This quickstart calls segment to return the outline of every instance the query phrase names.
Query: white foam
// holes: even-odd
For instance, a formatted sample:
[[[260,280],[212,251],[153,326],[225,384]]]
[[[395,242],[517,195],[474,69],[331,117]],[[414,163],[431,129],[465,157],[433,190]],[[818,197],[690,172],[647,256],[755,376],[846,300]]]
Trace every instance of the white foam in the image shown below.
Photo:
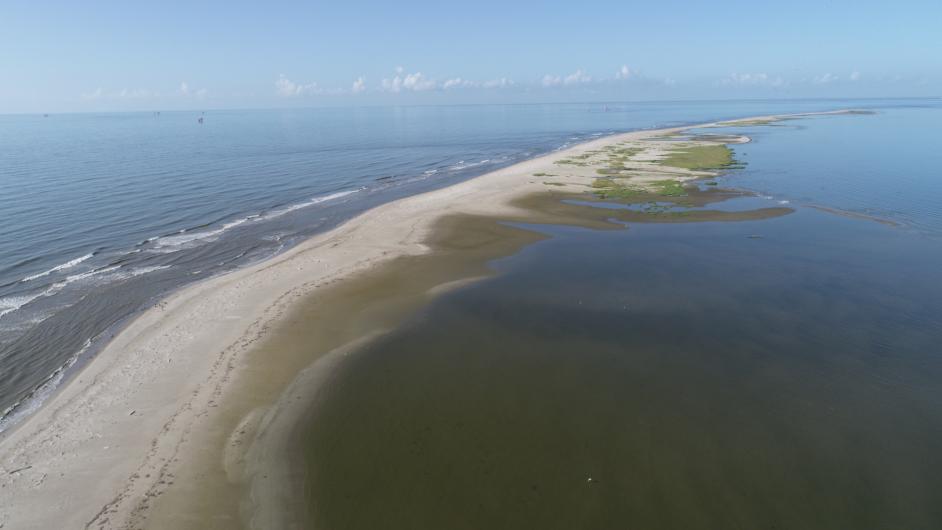
[[[9,313],[11,313],[19,309],[25,305],[42,296],[42,293],[33,295],[15,296],[4,298],[0,298],[0,318]]]
[[[35,412],[60,384],[66,372],[92,344],[89,338],[80,349],[70,357],[43,382],[26,397],[10,406],[0,414],[0,433],[20,420]]]
[[[258,218],[258,215],[253,215],[226,223],[220,227],[212,230],[189,232],[182,230],[177,235],[165,236],[156,239],[155,248],[176,247],[181,246],[194,241],[210,241],[214,240],[223,233],[231,229]]]
[[[366,189],[365,186],[357,189],[337,192],[321,196],[317,196],[307,201],[290,206],[264,214],[261,218],[268,220],[280,217],[291,212],[329,201],[334,200],[362,191]]]
[[[465,163],[464,159],[460,161],[455,165],[448,168],[451,170],[460,170],[480,166],[488,163],[492,160],[488,159],[477,162]]]
[[[8,314],[18,310],[24,306],[40,298],[54,295],[70,284],[87,278],[118,269],[119,265],[68,276],[63,280],[53,284],[45,290],[34,294],[14,296],[0,299],[0,318]]]
[[[153,242],[154,246],[146,250],[155,253],[165,253],[174,252],[180,248],[195,243],[214,241],[225,232],[249,222],[274,219],[295,211],[325,202],[337,199],[367,189],[363,187],[355,190],[347,190],[314,197],[307,201],[269,212],[262,215],[256,214],[225,223],[217,228],[191,232],[184,229],[173,235],[149,238],[144,243]]]
[[[86,279],[99,277],[103,280],[110,281],[126,279],[169,268],[170,265],[153,266],[122,270],[122,265],[106,267],[68,276],[62,280],[53,284],[44,290],[35,294],[14,296],[0,299],[0,318],[21,308],[37,299],[57,294],[69,285]],[[112,272],[116,274],[107,275]]]
[[[152,266],[123,270],[113,275],[109,279],[115,280],[132,278],[153,272],[170,268],[172,265],[162,265],[158,266]]]
[[[33,280],[64,270],[71,268],[89,259],[94,256],[94,253],[90,253],[71,260],[56,266],[46,271],[25,277],[20,282],[27,282]]]

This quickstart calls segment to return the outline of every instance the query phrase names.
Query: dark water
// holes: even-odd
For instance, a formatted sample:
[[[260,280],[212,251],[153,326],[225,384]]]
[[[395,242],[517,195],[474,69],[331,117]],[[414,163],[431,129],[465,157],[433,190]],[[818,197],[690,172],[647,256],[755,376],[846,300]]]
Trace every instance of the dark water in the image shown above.
[[[942,252],[935,225],[922,213],[938,202],[934,141],[904,119],[859,116],[796,121],[802,129],[766,129],[756,144],[736,149],[750,162],[748,172],[719,179],[747,186],[752,174],[769,197],[729,200],[728,208],[758,207],[772,200],[845,201],[924,220],[898,228],[803,207],[783,218],[732,223],[632,224],[623,231],[598,231],[569,227],[531,227],[554,236],[494,264],[501,274],[439,298],[408,324],[344,362],[311,413],[306,442],[311,512],[319,528],[371,529],[634,528],[661,529],[926,529],[942,527]],[[821,133],[836,127],[864,141],[868,134],[881,134],[882,157],[861,151],[859,144]],[[889,181],[906,172],[900,193],[913,199],[883,200]],[[851,196],[842,195],[831,179],[841,177]],[[828,150],[816,144],[829,138]]]
[[[853,101],[771,101],[568,105],[423,107],[211,112],[198,124],[199,113],[151,113],[0,116],[0,327],[0,418],[0,431],[11,417],[31,412],[58,383],[83,352],[89,355],[124,319],[172,289],[275,254],[310,235],[329,228],[376,204],[444,185],[603,133],[756,115],[847,108],[904,108],[938,104],[929,100]]]

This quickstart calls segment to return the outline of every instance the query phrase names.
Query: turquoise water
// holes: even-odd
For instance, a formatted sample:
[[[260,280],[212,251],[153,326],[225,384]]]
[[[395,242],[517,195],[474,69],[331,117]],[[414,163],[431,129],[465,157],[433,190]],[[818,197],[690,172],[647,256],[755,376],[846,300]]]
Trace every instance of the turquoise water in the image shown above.
[[[237,111],[0,116],[0,333],[0,415],[27,414],[126,319],[172,289],[272,255],[317,232],[325,230],[376,204],[444,185],[605,133],[765,114],[825,110],[848,107],[900,109],[930,105],[937,112],[939,102],[927,101],[777,101],[564,105],[475,106],[332,109],[279,111]],[[892,207],[890,213],[921,228],[934,226],[938,210],[929,205],[915,212]]]
[[[753,128],[757,142],[734,148],[749,167],[717,179],[720,186],[758,187],[760,196],[728,200],[721,208],[748,209],[786,202],[797,209],[791,215],[759,221],[676,224],[629,223],[626,229],[599,231],[563,226],[524,226],[551,236],[493,264],[498,275],[444,295],[396,330],[343,361],[312,407],[300,441],[307,468],[305,493],[316,528],[373,529],[732,529],[934,529],[942,526],[942,243],[939,238],[939,142],[930,132],[940,110],[882,109],[878,115],[824,117],[794,121],[782,127]],[[838,207],[893,219],[897,225],[822,211],[805,204]]]

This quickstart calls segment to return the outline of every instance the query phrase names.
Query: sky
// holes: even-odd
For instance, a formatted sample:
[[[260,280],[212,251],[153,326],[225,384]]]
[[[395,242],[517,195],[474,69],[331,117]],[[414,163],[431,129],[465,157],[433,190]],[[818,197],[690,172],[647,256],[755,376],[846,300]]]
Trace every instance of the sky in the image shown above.
[[[748,1],[523,1],[425,2],[391,1],[178,2],[6,0],[0,3],[0,113],[303,107],[330,106],[724,99],[942,96],[942,2],[916,0],[887,2],[828,0],[776,2]]]

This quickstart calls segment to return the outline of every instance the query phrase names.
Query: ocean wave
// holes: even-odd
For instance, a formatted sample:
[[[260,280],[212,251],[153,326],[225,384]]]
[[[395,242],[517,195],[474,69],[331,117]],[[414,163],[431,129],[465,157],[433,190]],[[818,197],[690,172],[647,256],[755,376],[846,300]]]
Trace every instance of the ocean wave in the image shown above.
[[[133,268],[129,268],[126,270],[122,270],[113,275],[110,276],[106,279],[113,280],[121,280],[135,277],[154,272],[171,268],[171,265],[160,265],[158,266],[150,266]]]
[[[59,272],[68,269],[72,268],[81,263],[93,257],[95,253],[89,253],[51,268],[43,272],[24,277],[20,282],[27,282]]]
[[[142,244],[153,244],[147,251],[155,253],[165,253],[174,252],[182,247],[187,247],[194,243],[198,243],[215,241],[219,236],[232,229],[251,222],[276,219],[292,212],[329,201],[338,199],[366,189],[365,186],[354,190],[347,190],[314,197],[309,200],[265,213],[251,215],[225,223],[216,228],[206,230],[190,231],[190,229],[184,229],[175,234],[148,238]]]
[[[42,292],[34,295],[23,295],[0,298],[0,318],[19,309],[25,305],[42,296]]]
[[[92,343],[92,339],[87,339],[82,347],[72,355],[29,394],[11,405],[0,413],[0,433],[37,410],[60,384],[67,370],[73,366],[77,361],[88,349]]]
[[[314,197],[307,201],[299,203],[280,209],[272,211],[260,216],[261,219],[269,220],[280,217],[289,213],[305,208],[347,196],[365,190],[367,187],[361,187],[356,189],[341,191],[325,195]]]
[[[448,169],[453,171],[466,169],[483,165],[491,162],[490,158],[476,162],[465,163],[464,159],[454,165],[449,167]]]
[[[123,270],[124,266],[120,265],[104,267],[81,273],[68,276],[60,281],[54,283],[42,291],[30,294],[12,296],[0,299],[0,318],[16,311],[35,300],[57,294],[70,285],[91,278],[95,278],[106,281],[113,281],[122,280],[169,268],[171,265],[166,265],[130,268]]]
[[[251,221],[259,218],[259,215],[253,215],[247,217],[235,220],[224,224],[218,228],[209,230],[190,232],[186,229],[180,230],[177,234],[148,239],[156,244],[154,248],[178,247],[196,241],[210,241],[215,239],[220,235],[227,231]]]

